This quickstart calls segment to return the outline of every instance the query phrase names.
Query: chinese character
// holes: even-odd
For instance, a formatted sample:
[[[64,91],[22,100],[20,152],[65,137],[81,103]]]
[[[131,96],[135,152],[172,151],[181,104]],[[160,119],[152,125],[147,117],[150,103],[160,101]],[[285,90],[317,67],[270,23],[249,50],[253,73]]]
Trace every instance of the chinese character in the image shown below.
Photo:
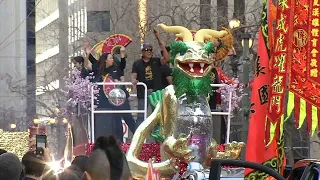
[[[314,0],[313,3],[314,6],[319,6],[319,1],[318,0]]]
[[[273,95],[271,104],[270,108],[270,112],[272,112],[272,108],[273,106],[277,106],[277,111],[279,114],[281,106],[280,105],[281,100],[281,96],[274,96]]]
[[[320,26],[319,25],[319,18],[315,18],[313,19],[312,20],[312,25],[316,27]]]
[[[280,8],[281,6],[283,11],[288,8],[289,8],[288,3],[287,5],[287,0],[280,0],[278,1],[278,5]]]
[[[260,56],[258,56],[256,63],[255,76],[257,77],[261,74],[267,74],[264,72],[265,68],[266,67],[261,67],[260,64]]]
[[[255,104],[256,103],[251,103],[251,107],[250,111],[252,114],[256,112],[255,111],[253,108]]]
[[[318,39],[314,38],[310,41],[312,42],[312,46],[315,47],[317,46],[317,43]]]
[[[313,67],[318,67],[317,64],[317,59],[311,59],[310,66]]]
[[[283,77],[284,76],[280,76],[276,75],[274,78],[274,82],[272,83],[273,91],[273,92],[278,93],[282,93],[283,91],[282,85]]]
[[[283,34],[281,32],[278,39],[277,38],[276,49],[278,51],[286,51],[286,47],[283,48],[284,38],[285,38]]]
[[[319,29],[312,28],[314,29],[311,30],[312,36],[317,37],[319,37]]]
[[[315,16],[319,16],[319,8],[314,8],[312,12],[312,15]]]
[[[280,30],[281,30],[286,33],[288,29],[285,27],[286,23],[285,18],[287,17],[285,15],[281,14],[281,18],[278,20],[278,24],[277,29]]]
[[[318,53],[317,49],[314,48],[314,50],[313,48],[311,52],[312,56],[313,57],[315,57],[313,58],[317,57],[317,53]]]
[[[282,54],[280,55],[275,57],[276,63],[275,62],[274,67],[278,67],[279,68],[279,72],[285,72],[285,68],[284,64],[286,59],[286,54]]]
[[[268,89],[269,85],[264,85],[258,89],[259,94],[260,104],[262,105],[268,102]]]
[[[310,76],[313,77],[318,77],[318,69],[311,69],[310,72]]]

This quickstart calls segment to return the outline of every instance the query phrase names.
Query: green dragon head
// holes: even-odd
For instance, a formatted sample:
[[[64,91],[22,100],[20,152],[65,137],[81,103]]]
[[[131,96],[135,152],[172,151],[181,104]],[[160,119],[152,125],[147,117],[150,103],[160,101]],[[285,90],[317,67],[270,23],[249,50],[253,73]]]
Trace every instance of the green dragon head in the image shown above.
[[[229,32],[225,30],[219,31],[208,29],[202,29],[196,32],[193,38],[192,33],[186,28],[179,26],[167,26],[163,24],[157,25],[162,28],[164,31],[169,32],[177,33],[177,37],[183,38],[183,41],[175,41],[171,42],[170,47],[170,60],[174,67],[172,75],[173,79],[173,84],[175,87],[176,96],[179,97],[184,94],[191,95],[203,95],[207,96],[211,93],[210,78],[210,74],[215,58],[212,56],[217,53],[217,49],[220,48],[227,49],[224,47],[215,47],[211,40],[204,43],[205,39],[213,39],[217,40],[222,38],[229,34]]]

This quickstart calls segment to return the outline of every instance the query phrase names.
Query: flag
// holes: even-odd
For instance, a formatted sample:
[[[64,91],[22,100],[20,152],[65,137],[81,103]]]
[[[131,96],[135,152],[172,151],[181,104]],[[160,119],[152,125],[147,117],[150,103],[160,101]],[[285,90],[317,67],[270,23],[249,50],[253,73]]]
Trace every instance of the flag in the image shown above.
[[[274,19],[274,12],[270,13],[273,15],[268,15],[272,8],[270,8],[270,2],[264,0],[263,9],[264,10],[263,14],[262,24],[259,30],[258,35],[258,47],[257,58],[255,68],[255,75],[254,79],[250,85],[252,90],[251,99],[251,112],[250,116],[248,137],[246,151],[246,161],[254,162],[268,166],[272,168],[277,171],[279,171],[279,164],[283,164],[279,160],[279,144],[281,144],[276,141],[272,141],[266,148],[266,133],[262,130],[267,130],[271,127],[266,127],[267,123],[265,118],[267,114],[268,109],[269,93],[269,87],[271,82],[270,73],[269,61],[272,55],[270,50],[273,46],[272,37],[270,40],[270,36],[274,33],[268,31],[268,23],[270,19]],[[270,179],[271,177],[267,174],[262,172],[256,171],[249,169],[245,169],[245,179]]]
[[[258,57],[256,63],[255,73],[255,77],[252,83],[251,106],[251,112],[249,124],[249,128],[247,144],[246,149],[246,161],[256,162],[265,165],[270,166],[275,169],[277,168],[272,166],[277,160],[277,144],[275,140],[267,148],[265,145],[265,134],[263,130],[265,129],[265,118],[267,110],[268,104],[268,91],[270,82],[269,71],[269,58],[266,45],[265,43],[265,39],[262,32],[262,27],[259,31],[258,42]],[[268,175],[264,173],[250,170],[251,169],[245,169],[245,177],[249,179],[263,179],[268,177]]]

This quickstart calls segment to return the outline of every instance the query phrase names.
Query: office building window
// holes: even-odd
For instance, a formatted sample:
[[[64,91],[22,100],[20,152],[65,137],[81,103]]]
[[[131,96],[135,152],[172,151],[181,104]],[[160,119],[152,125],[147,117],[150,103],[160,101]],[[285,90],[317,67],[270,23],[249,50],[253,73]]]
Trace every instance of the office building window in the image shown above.
[[[105,32],[110,31],[110,11],[88,11],[87,14],[87,32]]]

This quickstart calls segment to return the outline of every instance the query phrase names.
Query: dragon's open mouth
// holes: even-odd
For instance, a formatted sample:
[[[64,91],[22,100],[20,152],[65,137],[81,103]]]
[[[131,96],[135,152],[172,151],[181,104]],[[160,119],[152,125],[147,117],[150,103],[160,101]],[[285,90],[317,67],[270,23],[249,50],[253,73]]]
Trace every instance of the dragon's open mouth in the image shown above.
[[[189,74],[199,75],[203,75],[209,67],[211,65],[205,62],[180,62],[179,61],[178,66],[186,72],[191,73]]]

